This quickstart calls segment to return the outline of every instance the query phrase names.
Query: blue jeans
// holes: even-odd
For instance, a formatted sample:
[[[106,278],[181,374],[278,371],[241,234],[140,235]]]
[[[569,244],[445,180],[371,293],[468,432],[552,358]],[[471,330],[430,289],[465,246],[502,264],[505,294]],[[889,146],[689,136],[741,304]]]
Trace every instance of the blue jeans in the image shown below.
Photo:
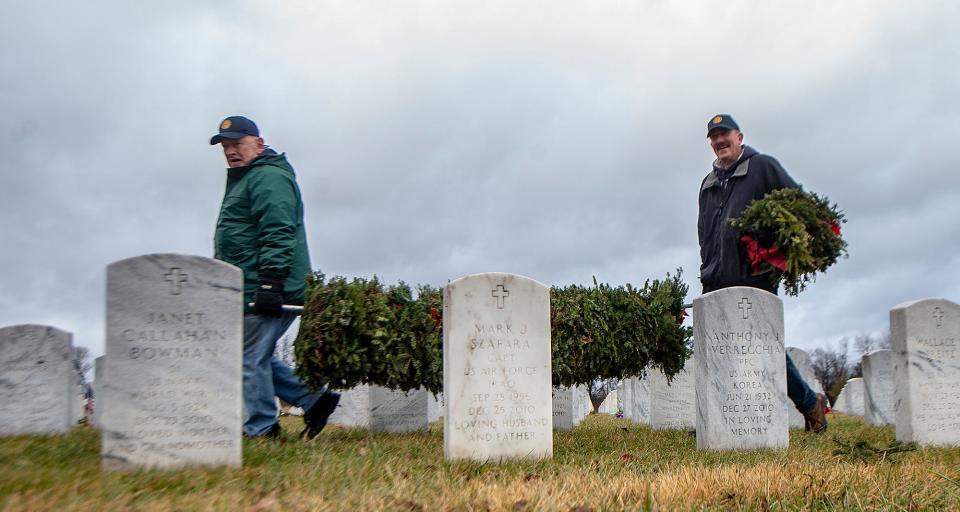
[[[301,380],[295,376],[292,369],[274,356],[276,343],[295,320],[296,314],[285,312],[280,318],[249,314],[244,315],[243,392],[245,412],[244,435],[251,437],[266,434],[277,421],[276,396],[288,403],[302,408],[306,411],[312,407],[325,390],[313,394]]]
[[[786,355],[787,387],[787,392],[789,397],[793,402],[798,410],[802,413],[809,411],[816,403],[816,394],[803,379],[789,355]]]

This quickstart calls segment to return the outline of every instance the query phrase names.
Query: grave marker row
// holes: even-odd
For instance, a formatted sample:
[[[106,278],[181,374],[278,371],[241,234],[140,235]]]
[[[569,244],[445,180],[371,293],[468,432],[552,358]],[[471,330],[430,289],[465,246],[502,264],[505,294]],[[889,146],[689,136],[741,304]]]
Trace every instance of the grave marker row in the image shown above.
[[[196,465],[240,466],[242,307],[242,280],[239,269],[208,258],[159,254],[127,259],[107,267],[107,354],[97,365],[95,423],[103,427],[103,466],[110,469]],[[444,290],[444,446],[446,458],[491,461],[552,457],[552,429],[573,428],[591,408],[585,387],[551,388],[549,289],[522,276],[493,273],[469,276],[450,283]],[[669,385],[661,372],[652,370],[646,378],[628,378],[607,400],[620,403],[630,420],[650,423],[652,428],[696,429],[698,449],[731,450],[787,447],[789,401],[786,396],[782,302],[771,294],[751,288],[727,288],[694,299],[695,355]],[[890,311],[893,352],[881,351],[864,357],[865,392],[860,378],[848,381],[836,409],[866,416],[870,423],[896,422],[897,439],[931,445],[960,445],[960,306],[940,298],[904,303]],[[16,326],[0,329],[0,433],[61,433],[70,428],[75,385],[70,334],[44,326]],[[373,430],[401,432],[426,429],[431,400],[423,389],[407,393],[366,386],[347,391],[331,423],[367,425]],[[801,373],[808,367],[803,353],[791,351]],[[31,393],[15,392],[27,385]]]

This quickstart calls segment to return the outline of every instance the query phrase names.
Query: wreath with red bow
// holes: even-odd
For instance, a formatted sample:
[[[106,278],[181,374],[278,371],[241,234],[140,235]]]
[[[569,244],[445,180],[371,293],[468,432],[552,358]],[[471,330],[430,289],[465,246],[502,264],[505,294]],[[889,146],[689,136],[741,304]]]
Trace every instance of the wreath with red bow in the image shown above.
[[[841,236],[841,224],[846,221],[842,212],[826,198],[799,188],[777,190],[769,193],[761,199],[752,201],[740,217],[729,221],[740,233],[740,239],[755,276],[766,273],[774,284],[783,283],[786,294],[796,296],[814,281],[817,273],[823,273],[841,257],[847,255],[847,244]]]

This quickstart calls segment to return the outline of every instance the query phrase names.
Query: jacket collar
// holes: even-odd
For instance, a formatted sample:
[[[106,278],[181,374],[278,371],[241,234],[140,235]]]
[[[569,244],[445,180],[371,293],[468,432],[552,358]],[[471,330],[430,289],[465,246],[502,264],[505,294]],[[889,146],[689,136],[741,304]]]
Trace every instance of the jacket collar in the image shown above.
[[[749,166],[750,158],[759,153],[749,146],[744,146],[743,152],[737,164],[733,173],[730,178],[746,176],[749,170]],[[716,165],[714,167],[704,180],[701,190],[705,190],[720,183],[720,180],[718,176]]]
[[[249,171],[255,167],[266,163],[273,160],[276,157],[283,157],[283,154],[279,154],[270,147],[266,147],[264,151],[253,160],[249,165],[240,167],[228,168],[227,169],[228,176],[236,178],[242,177]]]

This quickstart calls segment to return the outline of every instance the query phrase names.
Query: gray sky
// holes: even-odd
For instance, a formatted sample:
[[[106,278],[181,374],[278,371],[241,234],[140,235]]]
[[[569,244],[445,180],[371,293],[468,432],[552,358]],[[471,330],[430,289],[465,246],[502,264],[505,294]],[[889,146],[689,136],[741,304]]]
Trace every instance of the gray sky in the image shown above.
[[[46,323],[75,333],[75,343],[103,352],[105,266],[112,261],[156,251],[212,255],[212,236],[225,176],[222,152],[206,143],[224,116],[243,113],[257,121],[268,143],[285,153],[298,171],[314,268],[330,273],[437,285],[473,272],[502,271],[525,274],[547,284],[644,282],[682,266],[692,291],[698,294],[697,189],[713,158],[703,130],[714,113],[732,112],[750,144],[777,157],[799,183],[836,201],[847,213],[850,255],[801,295],[785,299],[787,344],[809,349],[852,335],[886,330],[889,308],[905,300],[942,296],[960,302],[960,176],[956,162],[960,121],[960,2],[696,2],[688,1],[606,2],[235,2],[61,2],[12,0],[0,21],[0,150],[5,157],[0,182],[3,251],[0,255],[0,324]]]

